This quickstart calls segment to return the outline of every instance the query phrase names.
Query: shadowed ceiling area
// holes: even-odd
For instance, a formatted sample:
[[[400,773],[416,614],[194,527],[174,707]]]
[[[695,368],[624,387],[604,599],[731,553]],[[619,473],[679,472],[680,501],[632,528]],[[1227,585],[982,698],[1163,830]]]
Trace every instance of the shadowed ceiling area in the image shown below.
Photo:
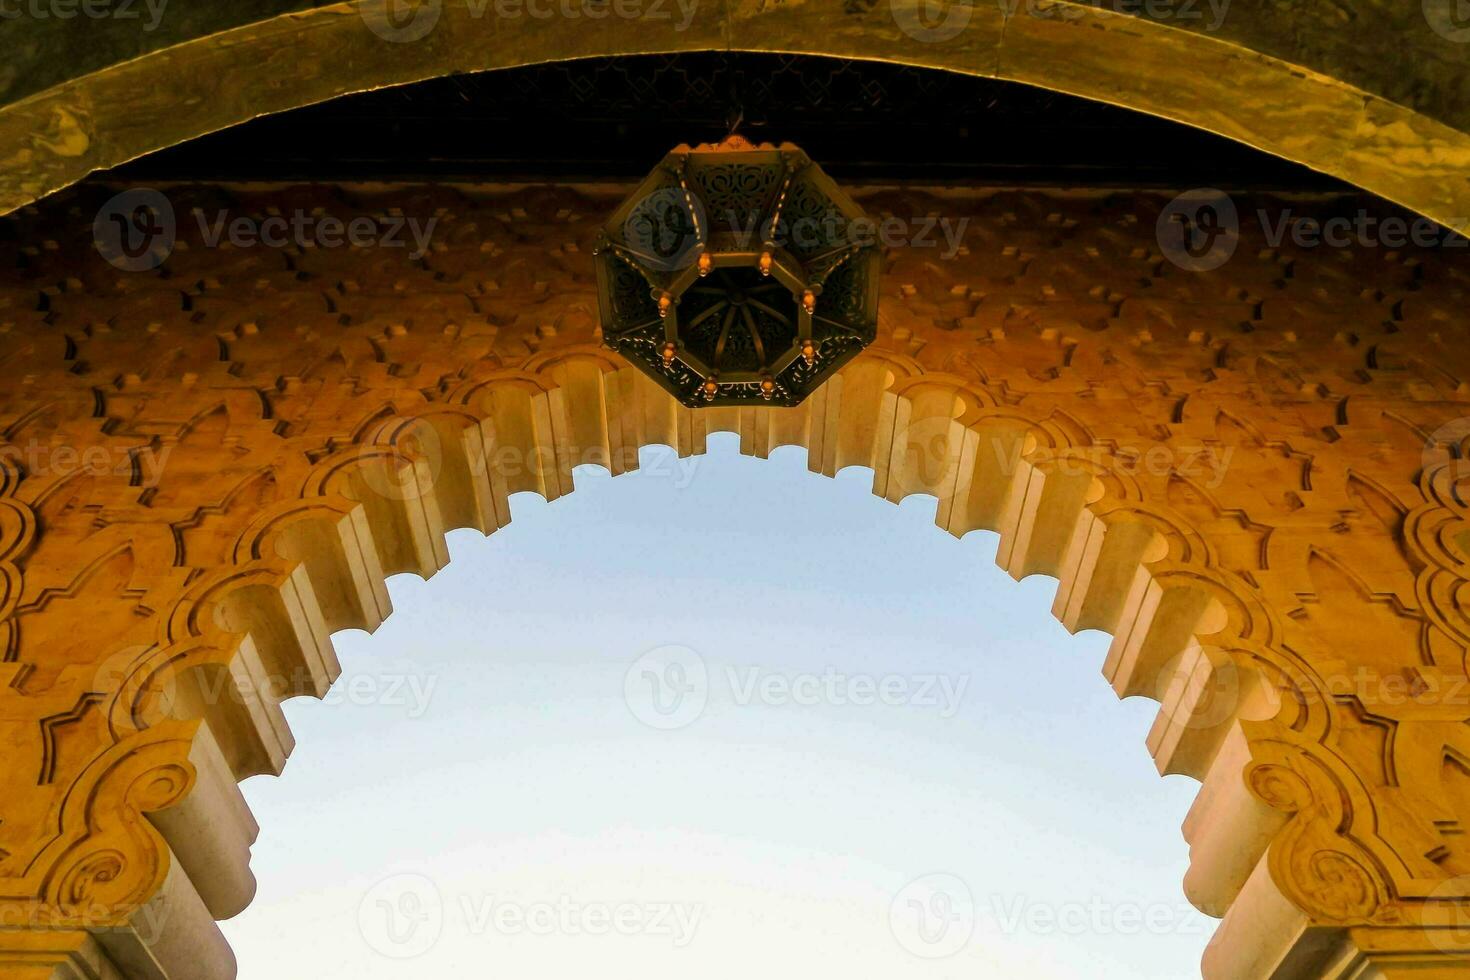
[[[896,180],[966,184],[1183,187],[1204,185],[1254,189],[1331,190],[1345,187],[1337,180],[1208,132],[1119,107],[1012,82],[882,62],[766,53],[699,52],[591,59],[439,78],[355,95],[257,120],[148,156],[113,173],[128,180],[595,179],[641,177],[672,145],[720,140],[734,128],[754,141],[797,142],[839,180]]]

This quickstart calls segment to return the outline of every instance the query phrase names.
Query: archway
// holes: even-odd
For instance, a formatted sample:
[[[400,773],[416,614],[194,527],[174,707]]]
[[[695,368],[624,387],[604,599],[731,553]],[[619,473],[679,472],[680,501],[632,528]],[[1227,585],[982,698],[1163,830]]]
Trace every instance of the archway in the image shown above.
[[[1121,105],[1218,133],[1341,178],[1458,229],[1470,214],[1470,144],[1463,25],[1454,19],[1449,0],[1354,5],[1351,31],[1322,11],[1268,6],[1209,12],[1191,0],[1143,7],[1146,16],[1072,0],[1019,0],[1015,3],[931,5],[921,0],[847,4],[835,23],[830,11],[809,5],[730,0],[673,9],[663,4],[566,4],[559,10],[513,2],[363,0],[321,6],[283,1],[159,22],[149,29],[110,15],[87,23],[91,44],[78,45],[58,17],[26,19],[23,68],[10,83],[11,102],[0,108],[0,138],[15,149],[0,177],[0,212],[8,212],[95,171],[254,118],[358,91],[462,72],[595,56],[711,50],[773,51],[891,61],[1008,79]],[[210,80],[228,80],[229,92],[200,90]]]
[[[1099,675],[1108,640],[1100,634],[1069,635],[1049,614],[1055,583],[1037,576],[1017,584],[993,564],[996,535],[978,531],[957,542],[932,525],[933,499],[913,496],[897,507],[870,495],[871,473],[852,468],[831,479],[808,472],[800,449],[777,449],[768,461],[739,455],[732,434],[716,435],[704,455],[679,459],[663,446],[644,450],[638,470],[613,479],[593,466],[576,470],[577,492],[550,504],[531,494],[512,497],[513,523],[487,539],[468,530],[449,533],[450,563],[431,580],[389,579],[395,612],[376,633],[334,636],[343,671],[324,703],[305,697],[282,706],[298,743],[285,772],[241,784],[261,829],[250,858],[258,893],[243,914],[220,924],[238,957],[241,980],[282,975],[364,980],[496,970],[504,975],[727,980],[763,973],[883,976],[892,980],[999,973],[1045,980],[1169,980],[1194,974],[1216,921],[1191,908],[1179,888],[1188,850],[1177,830],[1197,788],[1182,776],[1160,781],[1141,746],[1157,706],[1140,698],[1119,702]],[[918,898],[926,887],[960,919],[947,921]]]
[[[6,743],[27,766],[0,823],[0,912],[28,929],[0,932],[1,963],[42,977],[68,962],[227,961],[209,920],[248,900],[248,817],[239,811],[233,779],[279,769],[291,747],[279,697],[325,691],[336,670],[329,633],[378,623],[387,612],[384,576],[440,568],[446,528],[501,526],[509,493],[565,494],[579,462],[625,471],[650,442],[699,453],[709,431],[738,431],[745,452],[803,445],[815,470],[870,466],[880,497],[933,494],[942,529],[999,531],[1002,568],[1059,579],[1055,611],[1065,625],[1114,633],[1105,672],[1117,691],[1163,699],[1149,747],[1161,771],[1192,774],[1204,785],[1189,821],[1191,900],[1226,917],[1206,968],[1212,977],[1323,973],[1338,962],[1461,970],[1462,750],[1467,523],[1462,470],[1465,351],[1460,270],[1431,249],[1320,260],[1292,243],[1268,250],[1248,221],[1240,264],[1190,275],[1161,258],[1151,229],[1165,201],[1150,195],[864,193],[866,207],[918,215],[949,207],[973,216],[978,238],[951,267],[900,254],[887,271],[880,343],[798,409],[682,410],[597,346],[584,252],[607,191],[561,189],[478,196],[447,190],[352,197],[361,213],[438,213],[447,223],[429,262],[394,254],[292,250],[277,258],[189,239],[164,273],[122,279],[94,253],[89,229],[37,212],[11,249],[26,273],[11,280],[6,370],[18,381],[0,394],[8,454],[0,496]],[[240,191],[231,206],[260,216],[293,191]],[[142,928],[160,905],[170,910],[162,935]]]

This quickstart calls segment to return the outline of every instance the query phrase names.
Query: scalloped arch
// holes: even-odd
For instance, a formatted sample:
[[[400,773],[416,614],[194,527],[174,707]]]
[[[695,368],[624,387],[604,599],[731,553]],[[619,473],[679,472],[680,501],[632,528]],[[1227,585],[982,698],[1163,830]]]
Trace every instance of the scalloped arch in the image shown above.
[[[125,609],[130,631],[58,603],[25,622],[17,662],[0,661],[0,732],[25,760],[44,758],[45,720],[75,716],[80,696],[103,694],[109,726],[72,727],[76,780],[8,782],[0,845],[0,921],[51,921],[49,874],[131,900],[156,887],[188,904],[187,881],[219,878],[231,887],[198,890],[191,924],[234,913],[253,887],[247,866],[251,823],[234,780],[281,769],[293,744],[279,698],[325,692],[337,671],[330,632],[375,625],[391,611],[383,579],[400,570],[431,576],[446,559],[445,532],[464,525],[489,533],[510,520],[509,495],[530,489],[552,499],[572,490],[578,465],[635,468],[638,448],[657,443],[698,455],[712,431],[735,431],[748,455],[802,445],[815,473],[866,465],[880,496],[934,495],[937,524],[956,537],[983,527],[1000,533],[997,561],[1012,575],[1049,574],[1058,580],[1054,612],[1065,626],[1113,634],[1103,672],[1117,692],[1160,701],[1147,748],[1161,772],[1191,774],[1203,783],[1187,822],[1190,900],[1226,916],[1207,970],[1235,978],[1313,938],[1399,942],[1402,926],[1446,926],[1413,954],[1432,957],[1466,910],[1458,867],[1470,860],[1460,829],[1470,805],[1441,749],[1466,750],[1467,706],[1452,697],[1470,636],[1470,571],[1460,544],[1470,532],[1462,463],[1407,446],[1390,411],[1425,431],[1466,409],[1463,393],[1362,366],[1365,347],[1331,342],[1345,321],[1367,333],[1396,293],[1444,305],[1455,299],[1459,271],[1443,256],[1372,266],[1384,287],[1253,324],[1230,339],[1245,364],[1261,350],[1311,383],[1286,395],[1247,369],[1221,369],[1192,326],[1237,327],[1242,304],[1173,303],[1182,330],[1147,329],[1123,307],[1099,330],[1076,334],[1079,357],[1063,364],[1056,333],[1028,322],[1026,311],[1090,295],[1097,274],[1025,270],[998,250],[935,270],[920,257],[895,255],[892,282],[927,281],[939,297],[965,282],[1022,313],[994,332],[994,308],[954,320],[924,319],[934,297],[892,289],[883,300],[895,314],[874,346],[796,408],[687,409],[597,349],[591,322],[543,330],[563,305],[586,300],[590,280],[559,263],[548,296],[490,296],[479,277],[442,274],[462,255],[471,271],[495,260],[467,239],[443,263],[406,266],[377,289],[342,294],[336,315],[300,330],[324,271],[356,258],[304,249],[259,302],[207,304],[170,318],[130,314],[178,302],[177,283],[164,274],[134,278],[118,296],[60,290],[46,311],[16,310],[21,336],[76,332],[77,350],[30,351],[19,363],[27,383],[0,387],[3,418],[37,418],[36,438],[123,446],[172,438],[227,388],[236,413],[223,433],[181,442],[157,489],[93,482],[72,506],[32,515],[23,502],[53,478],[0,466],[0,549],[34,594],[72,584],[99,552],[120,544],[147,558],[131,573],[87,580],[87,609]],[[1106,252],[1119,286],[1156,298],[1166,290],[1138,285],[1150,230],[1117,218],[1149,210],[1147,197],[1084,205],[1099,221],[1062,236],[1005,222],[1009,200],[959,199],[1029,250]],[[557,189],[515,228],[484,230],[531,268],[569,240],[563,205],[594,214],[592,191]],[[1424,609],[1391,622],[1351,584],[1313,586],[1303,567],[1307,543],[1349,564],[1382,593],[1380,563]],[[196,789],[153,819],[162,839],[142,825],[144,797],[98,774],[136,751],[169,782],[187,766]],[[81,228],[30,258],[20,296],[75,271],[113,280]],[[1239,443],[1230,477],[1187,499],[1167,492],[1194,452]],[[1401,525],[1372,518],[1345,486],[1359,469],[1412,507]],[[200,249],[187,256],[224,289],[254,290],[260,268]],[[1193,281],[1217,298],[1235,278],[1275,282],[1279,267],[1245,257],[1228,272]],[[1279,491],[1281,457],[1312,465],[1313,487],[1287,506]],[[226,362],[198,336],[252,317]],[[36,934],[0,928],[0,971],[19,960]],[[1448,363],[1469,357],[1464,325],[1439,323]],[[503,203],[456,200],[446,220],[473,223]],[[277,475],[264,495],[232,495],[242,475],[268,468]],[[344,352],[331,373],[304,381],[292,369],[320,361],[323,350]],[[25,690],[28,660],[54,667],[55,687]],[[483,299],[473,339],[445,327],[462,321],[467,299]],[[209,547],[171,544],[208,512]],[[59,822],[84,794],[93,815],[80,829]],[[1026,191],[1021,202],[1067,213],[1062,196]],[[132,375],[98,413],[97,384]],[[167,347],[195,350],[196,364],[142,354]],[[1341,422],[1344,378],[1353,378],[1354,423]],[[900,206],[928,209],[934,197],[906,189]],[[107,337],[71,328],[113,316]],[[179,724],[205,720],[189,744]],[[1402,639],[1419,618],[1425,641]],[[94,832],[98,847],[65,848]],[[1384,931],[1342,938],[1365,923]],[[109,926],[136,912],[122,902]],[[969,354],[987,352],[985,377]],[[1380,732],[1395,727],[1391,757]]]

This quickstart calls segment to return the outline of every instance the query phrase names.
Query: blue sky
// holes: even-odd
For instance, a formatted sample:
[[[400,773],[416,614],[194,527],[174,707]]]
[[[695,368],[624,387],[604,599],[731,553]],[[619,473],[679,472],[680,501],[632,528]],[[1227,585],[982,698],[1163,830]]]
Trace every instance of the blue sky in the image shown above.
[[[243,980],[454,977],[749,978],[753,975],[900,978],[1174,978],[1194,974],[1215,922],[1189,909],[1180,889],[1188,854],[1178,828],[1197,787],[1184,777],[1158,778],[1142,744],[1157,705],[1117,699],[1098,673],[1109,638],[1093,632],[1071,637],[1049,614],[1056,583],[1040,577],[1017,584],[993,565],[996,535],[977,531],[959,542],[932,526],[934,500],[915,496],[896,507],[870,495],[871,472],[851,468],[832,481],[807,472],[803,450],[780,449],[769,462],[738,456],[734,436],[715,436],[708,455],[680,461],[660,446],[645,450],[643,471],[614,479],[594,467],[577,470],[577,492],[551,504],[529,494],[512,498],[514,523],[487,539],[466,530],[450,535],[452,563],[429,582],[402,575],[389,582],[396,612],[372,637],[353,631],[336,637],[344,674],[324,703],[302,698],[285,705],[299,744],[283,776],[248,779],[243,789],[263,829],[252,862],[261,886],[253,906],[222,926],[237,952]]]

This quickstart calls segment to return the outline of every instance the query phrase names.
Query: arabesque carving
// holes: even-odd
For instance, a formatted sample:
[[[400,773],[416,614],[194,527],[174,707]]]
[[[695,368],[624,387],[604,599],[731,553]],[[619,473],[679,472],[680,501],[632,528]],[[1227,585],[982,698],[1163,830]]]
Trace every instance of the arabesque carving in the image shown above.
[[[599,343],[591,245],[620,188],[171,188],[181,242],[159,270],[121,272],[92,249],[91,217],[110,191],[87,185],[14,217],[0,254],[0,741],[6,758],[0,822],[0,976],[135,976],[145,958],[169,976],[231,976],[233,961],[209,919],[236,914],[254,894],[247,858],[256,829],[235,782],[282,769],[293,745],[280,700],[325,693],[338,672],[331,633],[375,626],[390,612],[385,576],[433,573],[447,562],[446,530],[503,528],[512,493],[567,494],[583,463],[627,473],[651,442],[698,454],[711,431],[736,431],[747,454],[803,445],[815,472],[869,466],[879,496],[934,495],[942,529],[999,531],[998,561],[1014,576],[1054,575],[1061,622],[1114,634],[1102,672],[1118,693],[1161,702],[1147,746],[1161,770],[1202,781],[1187,823],[1190,901],[1225,920],[1203,964],[1207,976],[1460,976],[1470,969],[1470,734],[1470,466],[1469,260],[1453,249],[1271,246],[1248,217],[1236,257],[1213,272],[1185,272],[1161,253],[1154,230],[1167,194],[853,190],[869,214],[967,221],[958,254],[914,246],[885,251],[878,343],[798,408],[684,409]],[[189,217],[194,207],[258,220],[275,212],[435,220],[431,249],[208,246]],[[1251,202],[1276,211],[1343,203],[1291,199]]]

